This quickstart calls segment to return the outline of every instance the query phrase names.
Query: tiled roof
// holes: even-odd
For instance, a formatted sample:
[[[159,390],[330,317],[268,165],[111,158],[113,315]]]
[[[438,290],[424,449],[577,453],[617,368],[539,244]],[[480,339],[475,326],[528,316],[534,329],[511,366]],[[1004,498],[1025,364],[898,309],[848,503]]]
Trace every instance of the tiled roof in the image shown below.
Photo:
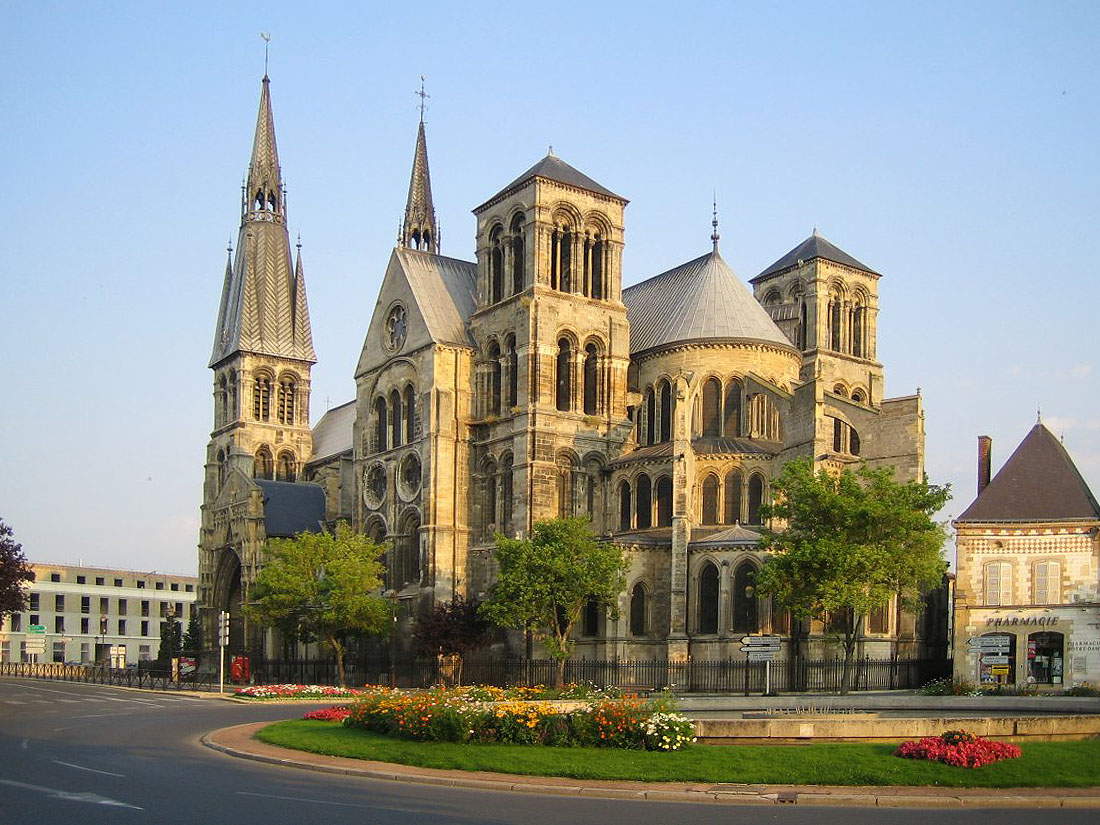
[[[309,463],[318,461],[351,450],[353,446],[353,427],[356,409],[355,401],[352,400],[327,411],[313,429],[313,455]]]
[[[488,200],[486,204],[535,177],[540,177],[626,202],[625,199],[604,187],[589,177],[554,155],[548,154]],[[481,210],[480,206],[475,212]]]
[[[432,340],[436,342],[469,345],[472,341],[467,329],[467,321],[476,307],[476,283],[477,267],[474,263],[399,247],[395,252],[404,270]]]
[[[754,283],[774,273],[779,272],[795,265],[800,261],[807,261],[817,258],[821,258],[873,274],[879,274],[847,253],[837,247],[815,231],[814,234],[776,261],[749,282]]]
[[[996,475],[968,508],[957,518],[956,522],[1022,522],[1100,519],[1100,506],[1062,444],[1042,423],[1035,425]]]
[[[325,515],[325,496],[322,487],[316,484],[275,481],[256,479],[255,483],[263,490],[264,500],[265,530],[268,537],[291,537],[301,532],[320,532]]]
[[[630,346],[632,354],[673,343],[712,339],[761,341],[791,347],[791,343],[716,250],[626,289],[622,292],[630,324]]]

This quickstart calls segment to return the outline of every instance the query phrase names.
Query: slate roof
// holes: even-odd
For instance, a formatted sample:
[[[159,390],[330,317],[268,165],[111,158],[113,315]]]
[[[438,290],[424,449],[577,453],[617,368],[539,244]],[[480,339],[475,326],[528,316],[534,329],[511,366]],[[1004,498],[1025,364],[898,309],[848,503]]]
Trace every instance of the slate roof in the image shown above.
[[[264,497],[265,531],[268,537],[291,537],[300,532],[320,532],[325,515],[325,498],[323,488],[316,484],[275,481],[256,479],[255,483],[262,489]]]
[[[734,526],[711,533],[689,542],[690,548],[715,548],[733,545],[746,545],[757,546],[762,535],[739,525]]]
[[[327,411],[313,429],[313,455],[310,464],[350,450],[353,446],[353,427],[356,409],[354,399]]]
[[[630,345],[632,354],[679,342],[714,339],[762,341],[791,348],[792,344],[716,250],[623,290],[623,297],[630,324]]]
[[[550,153],[473,211],[479,212],[484,206],[535,177],[539,177],[578,188],[627,203],[626,199],[616,194],[554,155]]]
[[[1026,522],[1100,519],[1100,506],[1060,441],[1040,422],[1034,426],[996,475],[968,508],[957,518],[955,522]]]
[[[811,236],[776,261],[749,282],[755,283],[773,274],[789,268],[795,265],[800,261],[808,261],[816,258],[820,258],[844,265],[875,275],[879,274],[847,253],[837,247],[815,231]]]
[[[696,455],[728,454],[732,453],[765,455],[772,456],[778,454],[782,448],[781,443],[737,437],[716,436],[708,436],[694,439],[691,444]]]
[[[473,342],[465,324],[476,308],[476,285],[477,267],[475,263],[405,248],[397,248],[395,252],[406,275],[432,340],[439,343],[451,343],[467,346]]]

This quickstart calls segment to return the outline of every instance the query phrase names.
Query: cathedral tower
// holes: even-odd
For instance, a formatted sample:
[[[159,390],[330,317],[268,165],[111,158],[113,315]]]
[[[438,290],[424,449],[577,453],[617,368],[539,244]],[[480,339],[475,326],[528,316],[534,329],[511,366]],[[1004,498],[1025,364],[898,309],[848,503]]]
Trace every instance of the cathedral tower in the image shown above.
[[[591,515],[595,531],[605,532],[605,487],[607,463],[618,453],[628,431],[625,388],[629,353],[629,329],[621,293],[621,256],[623,245],[623,214],[626,201],[550,153],[475,211],[477,218],[477,308],[470,320],[475,346],[475,389],[473,471],[475,482],[471,520],[474,541],[491,541],[494,530],[511,535],[524,534],[536,520],[560,516]]]
[[[294,482],[312,455],[312,437],[309,422],[310,371],[316,360],[311,333],[300,247],[294,261],[286,221],[286,200],[278,158],[270,96],[270,80],[264,74],[252,153],[242,194],[241,222],[236,249],[227,263],[210,365],[214,373],[214,424],[207,450],[200,549],[200,604],[221,609],[240,603],[241,588],[247,588],[258,568],[261,543],[236,534],[215,511],[227,496],[226,488],[233,476]]]

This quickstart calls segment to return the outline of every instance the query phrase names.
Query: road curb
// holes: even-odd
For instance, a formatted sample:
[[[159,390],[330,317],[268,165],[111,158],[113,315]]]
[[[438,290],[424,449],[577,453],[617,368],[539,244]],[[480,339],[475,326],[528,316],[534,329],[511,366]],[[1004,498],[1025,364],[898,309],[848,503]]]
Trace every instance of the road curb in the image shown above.
[[[1100,808],[1100,788],[1081,789],[1082,793],[1067,793],[1062,789],[1014,788],[998,789],[942,789],[946,794],[927,787],[862,788],[813,786],[714,786],[590,781],[567,779],[555,783],[551,777],[528,777],[498,774],[481,776],[462,771],[444,771],[313,754],[261,743],[252,737],[257,730],[271,723],[261,722],[233,726],[205,733],[200,740],[204,746],[233,757],[286,767],[380,780],[469,789],[591,798],[624,799],[669,802],[714,803],[732,805],[788,805],[903,808]]]

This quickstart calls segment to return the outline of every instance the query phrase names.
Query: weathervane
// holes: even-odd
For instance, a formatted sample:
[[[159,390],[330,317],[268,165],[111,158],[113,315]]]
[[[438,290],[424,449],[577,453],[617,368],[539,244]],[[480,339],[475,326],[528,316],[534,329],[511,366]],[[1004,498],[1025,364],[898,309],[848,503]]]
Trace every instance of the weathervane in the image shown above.
[[[426,100],[431,97],[425,90],[425,78],[422,74],[421,78],[421,85],[420,90],[413,93],[421,98],[419,106],[420,110],[420,119],[423,124],[426,107]]]
[[[716,194],[716,190],[713,194],[712,231],[711,239],[713,243],[714,252],[717,252],[720,235],[718,231],[718,226],[719,224],[717,216]]]
[[[271,36],[269,32],[261,31],[260,36],[265,42],[265,78],[268,73],[268,52]]]

